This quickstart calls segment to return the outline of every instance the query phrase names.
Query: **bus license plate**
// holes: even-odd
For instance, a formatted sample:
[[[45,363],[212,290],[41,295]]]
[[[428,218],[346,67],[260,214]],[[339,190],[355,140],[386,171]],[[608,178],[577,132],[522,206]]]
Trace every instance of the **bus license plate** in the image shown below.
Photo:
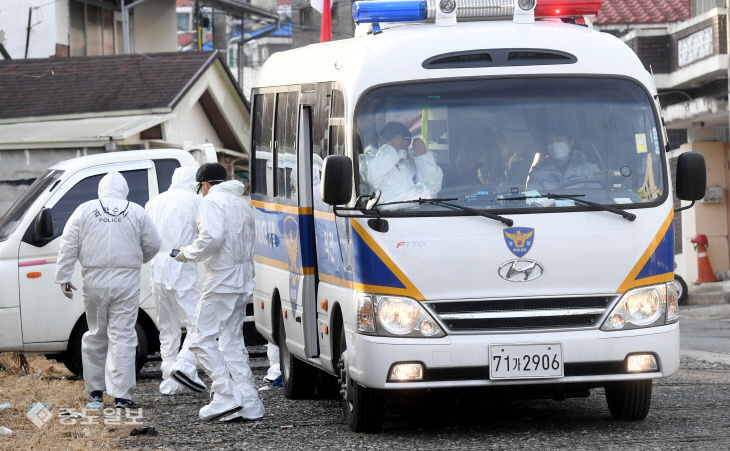
[[[561,344],[532,344],[528,345],[489,345],[489,365],[490,379],[521,379],[540,378],[563,377],[564,373]]]

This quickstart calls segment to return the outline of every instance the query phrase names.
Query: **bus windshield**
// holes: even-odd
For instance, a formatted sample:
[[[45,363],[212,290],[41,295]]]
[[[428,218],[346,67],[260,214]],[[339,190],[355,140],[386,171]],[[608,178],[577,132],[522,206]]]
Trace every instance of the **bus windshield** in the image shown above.
[[[586,207],[571,196],[596,203],[631,208],[661,200],[665,197],[666,176],[662,162],[662,136],[657,126],[652,102],[647,93],[635,82],[623,79],[576,77],[532,77],[520,78],[429,82],[394,85],[373,89],[364,95],[355,113],[357,164],[359,175],[359,195],[381,190],[380,204],[391,203],[382,211],[417,212],[454,212],[434,203],[398,202],[417,199],[439,198],[479,209],[509,210]]]
[[[4,241],[15,231],[23,216],[38,196],[63,175],[63,170],[49,170],[34,181],[34,182],[28,189],[10,208],[0,219],[0,241]]]

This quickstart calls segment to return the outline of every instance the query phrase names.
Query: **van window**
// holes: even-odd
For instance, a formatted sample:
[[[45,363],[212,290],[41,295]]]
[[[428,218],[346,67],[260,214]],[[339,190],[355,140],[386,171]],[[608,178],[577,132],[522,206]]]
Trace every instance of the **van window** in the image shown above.
[[[181,166],[178,160],[174,159],[163,159],[161,160],[154,160],[157,178],[159,194],[160,193],[167,191],[171,185],[173,173],[175,169]]]
[[[319,155],[323,160],[328,154],[328,123],[330,114],[331,98],[331,93],[329,87],[330,83],[318,83],[316,93],[316,103],[314,113],[312,132],[312,139],[313,153]]]
[[[105,174],[102,173],[84,178],[71,188],[51,209],[53,224],[53,236],[51,240],[61,236],[67,221],[75,209],[81,204],[98,197],[98,183]],[[129,188],[128,200],[143,207],[149,199],[148,180],[148,171],[144,169],[119,172],[125,177]],[[35,221],[33,221],[26,232],[23,241],[34,245],[32,233]]]
[[[34,182],[29,188],[10,208],[0,219],[0,242],[5,240],[14,232],[25,213],[40,194],[50,187],[54,186],[54,183],[60,178],[64,171],[60,170],[49,170],[37,179]]]
[[[253,148],[255,153],[253,177],[254,177],[252,193],[268,196],[274,195],[269,190],[270,180],[273,180],[273,156],[271,146],[271,142],[273,127],[274,102],[275,98],[273,94],[259,94],[254,96],[253,123]]]

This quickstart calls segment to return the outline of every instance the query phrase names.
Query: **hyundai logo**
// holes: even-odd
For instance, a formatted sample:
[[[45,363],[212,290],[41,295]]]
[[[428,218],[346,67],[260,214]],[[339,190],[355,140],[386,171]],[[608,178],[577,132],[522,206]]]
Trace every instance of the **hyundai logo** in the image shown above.
[[[543,273],[543,266],[539,263],[535,261],[523,259],[518,260],[513,260],[503,263],[498,270],[499,275],[505,280],[512,282],[524,282],[534,280],[540,277]]]

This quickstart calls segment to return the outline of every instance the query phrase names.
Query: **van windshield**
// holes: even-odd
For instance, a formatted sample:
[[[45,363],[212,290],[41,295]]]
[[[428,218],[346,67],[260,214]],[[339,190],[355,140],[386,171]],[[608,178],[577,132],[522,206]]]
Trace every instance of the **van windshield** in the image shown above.
[[[23,216],[38,196],[52,185],[56,181],[60,178],[64,171],[60,170],[48,170],[43,175],[36,179],[32,185],[28,189],[10,208],[0,219],[0,241],[4,241],[15,231]]]
[[[666,176],[662,162],[662,137],[656,123],[653,104],[647,93],[635,82],[623,79],[577,77],[532,77],[520,78],[429,82],[387,86],[370,91],[360,100],[355,119],[357,135],[355,140],[359,178],[359,195],[381,190],[381,204],[423,198],[447,198],[472,208],[508,211],[562,207],[586,208],[582,203],[556,194],[576,196],[592,202],[629,208],[661,201],[665,196]],[[444,212],[449,211],[432,203],[399,203],[383,207],[384,211]]]

